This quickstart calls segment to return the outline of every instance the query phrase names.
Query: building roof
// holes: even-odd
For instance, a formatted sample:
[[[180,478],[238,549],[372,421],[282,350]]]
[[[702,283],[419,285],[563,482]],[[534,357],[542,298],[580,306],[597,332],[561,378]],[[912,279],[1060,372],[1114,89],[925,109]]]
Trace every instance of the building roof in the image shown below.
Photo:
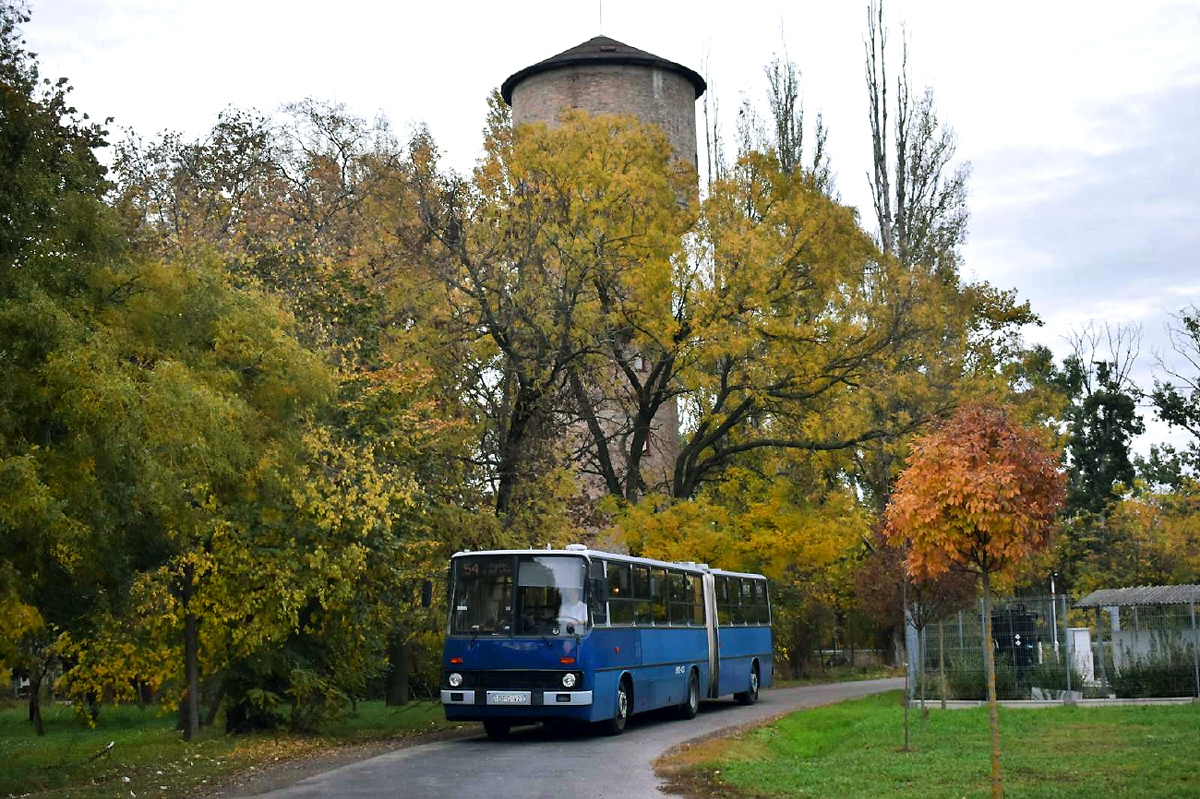
[[[638,49],[604,36],[598,36],[565,51],[518,71],[505,80],[501,87],[501,94],[506,103],[511,104],[513,91],[520,82],[534,75],[565,67],[596,64],[617,64],[647,66],[672,71],[683,76],[692,83],[698,99],[706,89],[706,82],[700,75],[690,68]]]
[[[1185,604],[1200,603],[1200,585],[1177,585],[1173,586],[1148,586],[1097,590],[1086,596],[1074,606],[1078,607],[1095,607]]]

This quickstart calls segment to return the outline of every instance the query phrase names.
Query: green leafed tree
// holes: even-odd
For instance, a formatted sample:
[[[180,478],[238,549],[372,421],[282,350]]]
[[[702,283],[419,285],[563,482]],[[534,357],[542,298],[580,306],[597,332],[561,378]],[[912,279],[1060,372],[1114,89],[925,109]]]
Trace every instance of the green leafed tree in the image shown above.
[[[1133,438],[1144,432],[1145,427],[1137,408],[1138,390],[1130,378],[1141,334],[1136,328],[1101,325],[1093,323],[1073,333],[1069,339],[1074,352],[1064,360],[1060,378],[1065,394],[1073,399],[1067,411],[1070,477],[1067,503],[1071,510],[1100,514],[1116,496],[1120,487],[1132,488],[1136,474],[1131,453]]]
[[[1200,309],[1193,305],[1178,314],[1168,330],[1175,358],[1182,366],[1169,366],[1161,357],[1159,365],[1167,380],[1156,379],[1150,398],[1158,417],[1173,427],[1184,431],[1192,437],[1186,448],[1178,456],[1181,467],[1190,467],[1194,476],[1200,470]]]

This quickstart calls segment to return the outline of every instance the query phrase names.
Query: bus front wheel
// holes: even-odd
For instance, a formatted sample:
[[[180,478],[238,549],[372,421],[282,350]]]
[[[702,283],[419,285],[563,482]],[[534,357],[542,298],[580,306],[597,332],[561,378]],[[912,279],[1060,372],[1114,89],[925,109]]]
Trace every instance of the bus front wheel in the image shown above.
[[[485,731],[490,738],[497,739],[505,738],[508,734],[511,728],[511,724],[506,722],[496,721],[483,721]]]
[[[734,694],[736,700],[743,705],[750,705],[754,704],[758,701],[760,684],[758,663],[754,663],[751,670],[749,686],[747,691]]]
[[[605,722],[603,728],[607,735],[619,735],[625,730],[631,707],[631,692],[628,679],[623,679],[619,682],[616,699],[616,705],[613,717]]]

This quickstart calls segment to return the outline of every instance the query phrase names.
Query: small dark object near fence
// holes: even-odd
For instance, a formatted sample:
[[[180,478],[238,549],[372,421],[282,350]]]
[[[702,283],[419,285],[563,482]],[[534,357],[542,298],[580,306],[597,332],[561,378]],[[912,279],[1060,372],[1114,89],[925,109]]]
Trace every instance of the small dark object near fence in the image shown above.
[[[1194,606],[1200,598],[1200,586],[1174,586],[1097,592],[1074,604],[1065,596],[1023,598],[997,602],[992,617],[998,698],[1052,700],[1086,698],[1200,697],[1200,631]],[[983,700],[985,693],[982,609],[965,610],[926,626],[919,636],[911,627],[908,632],[909,651],[913,653],[912,697]],[[944,681],[939,664],[945,663]]]

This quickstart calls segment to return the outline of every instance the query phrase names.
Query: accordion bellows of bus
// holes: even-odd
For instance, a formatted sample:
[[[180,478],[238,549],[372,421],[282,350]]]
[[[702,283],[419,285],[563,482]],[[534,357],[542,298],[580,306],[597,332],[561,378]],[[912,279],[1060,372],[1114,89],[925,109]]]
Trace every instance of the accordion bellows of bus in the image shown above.
[[[770,686],[773,676],[771,610],[766,578],[761,575],[722,571],[702,564],[665,562],[591,550],[577,544],[562,550],[512,550],[456,553],[451,560],[449,587],[449,623],[444,651],[441,699],[449,720],[482,721],[489,736],[502,738],[513,726],[560,719],[600,724],[609,734],[620,734],[632,713],[674,706],[683,718],[694,718],[701,700],[731,695],[746,705],[757,701],[760,688]]]

